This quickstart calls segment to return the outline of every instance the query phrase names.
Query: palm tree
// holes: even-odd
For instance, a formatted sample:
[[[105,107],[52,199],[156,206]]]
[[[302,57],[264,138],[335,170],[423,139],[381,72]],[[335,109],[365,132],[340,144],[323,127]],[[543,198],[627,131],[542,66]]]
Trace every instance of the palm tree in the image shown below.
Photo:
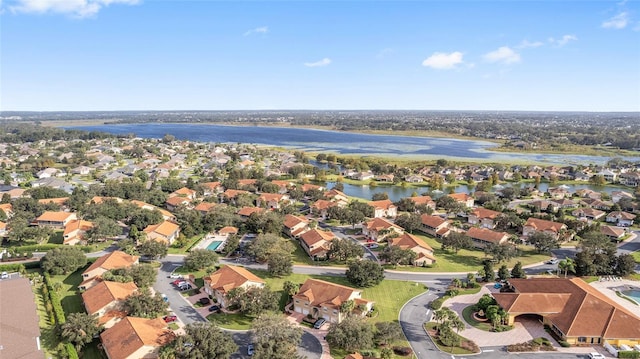
[[[566,278],[569,271],[571,272],[575,272],[575,264],[574,260],[570,258],[568,258],[561,260],[558,264],[558,270],[560,271],[564,271],[564,277]]]

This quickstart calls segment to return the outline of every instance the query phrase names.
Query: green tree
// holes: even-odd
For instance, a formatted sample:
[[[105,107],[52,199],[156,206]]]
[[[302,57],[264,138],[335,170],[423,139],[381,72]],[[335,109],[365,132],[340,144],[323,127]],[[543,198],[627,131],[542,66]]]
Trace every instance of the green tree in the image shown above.
[[[344,262],[351,259],[357,259],[361,258],[364,254],[364,250],[362,246],[347,239],[335,239],[331,241],[330,249],[328,253],[329,258],[337,261]]]
[[[168,303],[164,301],[160,294],[152,295],[148,288],[143,288],[132,294],[126,298],[123,304],[124,310],[131,316],[145,318],[156,318],[167,313]]]
[[[490,255],[494,261],[495,260],[499,262],[508,261],[512,258],[517,257],[517,251],[515,247],[508,244],[503,244],[491,243],[484,248],[485,254]]]
[[[505,263],[499,268],[498,273],[498,278],[503,281],[505,281],[509,279],[510,277],[510,273],[508,268]]]
[[[490,261],[486,261],[485,260],[483,269],[484,275],[484,281],[489,282],[494,280],[495,278],[495,274],[493,266],[491,262]]]
[[[511,277],[514,278],[526,278],[526,275],[522,267],[522,264],[519,260],[514,266],[511,271]]]
[[[552,235],[548,233],[537,231],[530,235],[528,240],[536,249],[540,253],[547,253],[554,249],[559,248],[559,244],[556,238]]]
[[[446,236],[442,238],[442,248],[444,249],[451,248],[457,254],[460,249],[467,249],[472,247],[473,243],[470,236],[469,237],[466,233],[453,231]]]
[[[140,255],[149,257],[155,259],[163,258],[167,255],[168,251],[168,246],[164,243],[154,240],[146,240],[139,245],[137,249]]]
[[[185,267],[195,271],[201,270],[210,267],[214,266],[218,261],[218,255],[214,252],[207,249],[194,249],[185,257],[184,261]]]
[[[297,293],[299,291],[300,285],[288,280],[283,283],[283,289],[284,293],[291,297]]]
[[[280,277],[288,275],[292,273],[293,263],[290,253],[287,253],[283,251],[279,251],[271,254],[267,261],[267,269],[269,273],[273,276]]]
[[[87,236],[90,241],[103,241],[108,238],[117,236],[122,234],[122,229],[115,220],[102,216],[100,216],[92,221],[93,223],[93,227],[87,231]]]
[[[71,273],[87,264],[87,258],[80,248],[74,247],[60,247],[48,251],[41,260],[41,267],[45,271],[55,275]]]
[[[629,254],[621,254],[616,257],[615,266],[615,273],[619,276],[627,276],[634,272],[636,265],[634,257]]]
[[[364,319],[358,316],[348,316],[339,323],[332,323],[326,336],[326,339],[330,346],[342,349],[351,352],[361,349],[367,349],[373,347],[373,331],[370,324]]]
[[[263,287],[249,286],[248,288],[240,287],[230,290],[227,295],[229,306],[236,306],[240,312],[252,316],[256,316],[266,311],[275,311],[278,307],[278,297],[277,293],[272,291],[267,287]]]
[[[405,229],[406,232],[412,233],[416,230],[420,228],[422,224],[421,217],[419,213],[410,213],[406,214],[402,214],[396,218],[395,224]],[[413,203],[412,201],[409,202]]]
[[[274,313],[264,313],[252,322],[252,328],[255,345],[255,350],[254,359],[296,359],[300,358],[297,352],[297,346],[301,339],[303,332],[301,328],[289,322],[285,317],[280,314]]]
[[[561,260],[558,264],[558,270],[564,272],[564,276],[566,279],[568,272],[575,272],[575,264],[574,260],[570,258],[568,258]]]
[[[399,264],[410,264],[417,258],[417,254],[410,249],[402,249],[401,247],[397,246],[388,245],[379,253],[378,258],[381,260],[394,266],[396,266]]]
[[[254,241],[247,247],[246,252],[251,256],[255,257],[258,262],[266,262],[272,254],[279,252],[284,253],[292,253],[295,249],[291,241],[284,239],[278,235],[270,233],[258,235]]]
[[[379,284],[384,278],[384,270],[382,266],[375,262],[367,260],[356,260],[350,264],[345,274],[347,279],[353,284],[359,287],[370,287]]]
[[[60,328],[61,330],[60,334],[63,340],[67,341],[75,345],[76,350],[80,351],[83,346],[92,342],[95,335],[96,335],[103,329],[99,324],[97,316],[84,313],[71,313],[66,318],[66,322],[62,324]]]
[[[403,338],[403,333],[401,328],[398,322],[377,322],[375,324],[376,330],[375,335],[375,339],[377,343],[385,345],[392,343]]]
[[[138,264],[130,267],[125,271],[132,279],[135,284],[140,288],[147,287],[151,287],[155,283],[156,279],[157,270],[153,266],[149,264]]]

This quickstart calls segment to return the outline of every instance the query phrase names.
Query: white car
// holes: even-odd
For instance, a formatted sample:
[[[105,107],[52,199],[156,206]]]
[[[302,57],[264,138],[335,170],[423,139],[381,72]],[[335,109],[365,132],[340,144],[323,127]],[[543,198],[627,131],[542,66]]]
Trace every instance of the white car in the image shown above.
[[[172,272],[169,276],[169,278],[174,279],[181,279],[182,277],[183,276],[174,272]]]
[[[589,353],[589,358],[592,359],[605,359],[605,355],[604,357],[602,354],[595,352],[591,352],[593,353]]]
[[[8,273],[5,271],[6,272],[2,272],[0,275],[0,279],[8,279],[9,277]]]

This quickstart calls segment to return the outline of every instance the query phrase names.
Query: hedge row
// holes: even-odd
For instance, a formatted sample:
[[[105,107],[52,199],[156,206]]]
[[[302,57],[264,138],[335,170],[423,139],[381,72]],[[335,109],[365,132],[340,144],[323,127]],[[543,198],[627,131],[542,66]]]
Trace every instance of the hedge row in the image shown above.
[[[6,264],[1,264],[0,267],[0,271],[15,272],[20,272],[22,268],[27,269],[33,269],[38,268],[40,267],[40,263],[39,261],[35,261],[33,262],[16,263]]]
[[[67,353],[68,359],[79,359],[79,356],[76,349],[74,345],[70,343],[66,343],[65,346]]]
[[[630,358],[635,359],[640,358],[640,352],[631,350],[633,351],[618,351],[618,358]]]
[[[60,299],[58,297],[57,293],[53,287],[49,273],[45,272],[44,275],[44,282],[47,287],[49,295],[49,299],[53,307],[54,317],[57,325],[59,326],[65,323],[66,321],[64,310],[63,310]]]

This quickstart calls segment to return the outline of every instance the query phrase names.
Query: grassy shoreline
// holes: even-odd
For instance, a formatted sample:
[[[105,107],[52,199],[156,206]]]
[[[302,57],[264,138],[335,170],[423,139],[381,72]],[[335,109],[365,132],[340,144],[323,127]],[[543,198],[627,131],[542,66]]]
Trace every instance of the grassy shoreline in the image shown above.
[[[311,129],[378,135],[443,138],[460,140],[490,142],[497,145],[486,149],[488,151],[502,153],[533,154],[551,154],[584,155],[607,157],[618,156],[637,156],[638,152],[582,145],[570,145],[555,149],[533,149],[529,150],[503,146],[507,141],[501,140],[470,136],[466,136],[439,131],[431,131],[427,130],[413,131],[369,130],[350,130],[348,131],[340,130],[332,126],[314,126],[294,125],[283,123],[272,124],[270,123],[262,123],[258,124],[252,123],[220,122],[209,122],[191,123],[177,122],[178,124],[187,125],[212,125],[227,126],[268,127],[296,128]],[[91,126],[115,124],[120,123],[108,123],[110,120],[86,119],[84,120],[55,120],[42,122],[41,125],[51,127],[84,126]],[[424,158],[424,156],[416,156],[416,159],[420,158]],[[383,158],[385,156],[375,156]],[[166,122],[169,124],[174,122]]]

